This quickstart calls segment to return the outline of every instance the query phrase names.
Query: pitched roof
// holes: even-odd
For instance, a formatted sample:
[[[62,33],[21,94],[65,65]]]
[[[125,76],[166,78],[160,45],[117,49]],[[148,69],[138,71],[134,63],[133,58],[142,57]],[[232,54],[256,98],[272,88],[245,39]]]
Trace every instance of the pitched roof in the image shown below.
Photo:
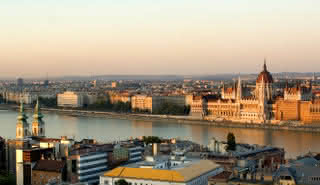
[[[64,161],[50,160],[39,160],[34,167],[33,170],[43,171],[58,172],[62,172],[63,169],[65,165],[65,162]]]
[[[220,166],[213,162],[208,160],[201,160],[201,161],[195,164],[191,164],[183,168],[174,170],[155,169],[145,168],[138,168],[120,167],[105,173],[104,176],[111,177],[125,178],[140,179],[153,180],[158,181],[181,182],[187,182],[206,173],[216,169],[216,168],[221,167]]]

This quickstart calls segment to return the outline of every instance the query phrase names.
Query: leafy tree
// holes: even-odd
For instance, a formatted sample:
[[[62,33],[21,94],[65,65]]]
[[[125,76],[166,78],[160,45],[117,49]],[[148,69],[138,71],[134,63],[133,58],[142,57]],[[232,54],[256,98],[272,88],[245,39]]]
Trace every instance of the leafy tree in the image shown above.
[[[229,151],[235,151],[236,149],[236,141],[235,137],[233,133],[228,133],[227,140],[227,145],[226,150]]]
[[[153,114],[158,114],[175,115],[185,115],[189,114],[190,110],[190,106],[182,106],[169,102],[162,102],[153,112]]]
[[[161,139],[159,137],[153,136],[143,136],[143,142],[147,144],[146,145],[153,143],[161,143]]]
[[[5,173],[2,173],[1,171],[0,176],[0,185],[16,185],[16,179],[14,175],[10,174],[9,175]]]
[[[56,97],[52,98],[47,98],[39,97],[39,101],[41,105],[43,105],[47,107],[56,107],[57,105],[57,99]],[[34,104],[36,103],[35,101]]]
[[[115,185],[129,185],[129,184],[126,180],[122,179],[121,179],[117,181],[116,180]]]

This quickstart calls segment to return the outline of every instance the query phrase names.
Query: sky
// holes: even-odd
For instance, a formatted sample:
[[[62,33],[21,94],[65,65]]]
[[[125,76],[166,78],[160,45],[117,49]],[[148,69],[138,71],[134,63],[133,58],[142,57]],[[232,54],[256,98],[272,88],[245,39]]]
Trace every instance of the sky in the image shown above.
[[[262,70],[263,58],[267,58],[268,67],[271,72],[318,72],[320,68],[320,0],[163,0],[1,0],[0,5],[0,77],[42,77],[47,73],[51,76],[72,75],[153,74],[159,75],[163,74],[196,75],[227,73],[257,73]]]

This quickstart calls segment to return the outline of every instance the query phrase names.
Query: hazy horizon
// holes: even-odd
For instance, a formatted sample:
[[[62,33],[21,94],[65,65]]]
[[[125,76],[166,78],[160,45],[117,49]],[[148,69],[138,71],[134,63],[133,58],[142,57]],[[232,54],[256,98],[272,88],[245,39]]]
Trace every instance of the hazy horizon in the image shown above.
[[[16,0],[2,0],[0,8],[1,29],[0,56],[0,77],[45,77],[47,72],[50,76],[61,76],[124,75],[209,75],[229,73],[257,73],[261,71],[264,57],[266,56],[269,70],[273,73],[282,72],[319,72],[320,24],[320,0],[284,0],[280,1],[272,0],[267,1],[237,0],[222,1],[216,0],[160,0],[124,0],[120,1],[102,0],[75,0],[61,1],[49,0],[45,1],[27,0],[23,2]]]

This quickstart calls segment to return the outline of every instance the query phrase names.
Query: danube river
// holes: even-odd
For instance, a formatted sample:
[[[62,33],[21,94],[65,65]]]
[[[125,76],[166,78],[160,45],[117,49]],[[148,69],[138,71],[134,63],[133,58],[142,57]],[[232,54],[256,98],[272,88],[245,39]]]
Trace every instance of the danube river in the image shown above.
[[[212,137],[214,137],[219,140],[226,140],[227,132],[234,132],[237,142],[282,147],[286,149],[286,157],[289,158],[304,154],[310,151],[315,152],[320,152],[320,133],[313,133],[281,130],[280,131],[255,129],[235,128],[224,128],[211,126],[182,124],[172,121],[141,121],[121,119],[114,119],[90,117],[76,117],[54,113],[44,113],[44,119],[46,126],[46,133],[47,137],[57,137],[64,136],[73,137],[78,140],[85,138],[95,139],[102,142],[107,142],[146,135],[161,136],[159,137],[170,138],[174,137],[178,138],[191,140],[200,144],[207,145]],[[19,113],[9,110],[0,110],[0,136],[10,139],[15,138],[16,117]],[[30,126],[31,128],[32,115],[28,114]]]

